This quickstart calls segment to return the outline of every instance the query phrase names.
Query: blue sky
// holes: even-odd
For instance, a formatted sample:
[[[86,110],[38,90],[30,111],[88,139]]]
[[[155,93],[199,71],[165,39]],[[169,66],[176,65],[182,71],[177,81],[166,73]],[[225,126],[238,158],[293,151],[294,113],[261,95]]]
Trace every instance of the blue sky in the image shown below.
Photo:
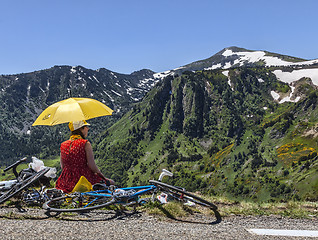
[[[0,0],[0,27],[1,31],[0,42],[0,74],[12,74],[30,72],[49,68],[55,65],[62,65],[81,66],[92,69],[104,68],[121,73],[129,73],[145,68],[160,72],[176,68],[192,62],[210,57],[226,47],[235,46],[253,50],[264,50],[307,59],[318,59],[317,29],[316,31],[318,2],[314,0],[291,1],[283,0],[268,0],[264,1],[246,0],[123,0],[26,0]]]

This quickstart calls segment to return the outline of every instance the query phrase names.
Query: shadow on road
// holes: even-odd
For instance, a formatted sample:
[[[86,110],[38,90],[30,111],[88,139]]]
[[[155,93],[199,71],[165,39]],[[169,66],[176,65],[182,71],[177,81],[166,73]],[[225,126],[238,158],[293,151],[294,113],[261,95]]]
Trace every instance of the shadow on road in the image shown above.
[[[159,210],[163,212],[165,216],[176,221],[188,223],[201,224],[215,225],[216,224],[221,223],[222,220],[221,217],[220,213],[216,210],[210,209],[214,212],[216,219],[216,220],[211,222],[207,222],[206,219],[202,219],[202,215],[201,217],[202,221],[200,220],[195,219],[195,217],[193,217],[190,219],[180,219],[175,217],[168,211],[161,206],[157,206]],[[204,218],[204,215],[203,216]]]
[[[26,209],[20,206],[15,205],[15,208],[6,208],[6,211],[4,213],[0,214],[0,218],[9,219],[20,219],[41,220],[54,219],[68,221],[84,221],[93,222],[100,221],[121,220],[125,220],[131,218],[137,219],[141,217],[143,213],[139,211],[135,211],[133,210],[129,211],[125,209],[120,208],[112,210],[98,210],[76,213],[66,213],[45,211],[41,209]],[[214,225],[220,223],[222,220],[220,215],[218,211],[212,209],[214,212],[216,220],[211,222],[209,221],[211,218],[206,216],[203,214],[191,214],[191,216],[186,218],[178,218],[174,216],[168,211],[160,205],[156,207],[169,219],[180,222],[186,223],[201,224]]]

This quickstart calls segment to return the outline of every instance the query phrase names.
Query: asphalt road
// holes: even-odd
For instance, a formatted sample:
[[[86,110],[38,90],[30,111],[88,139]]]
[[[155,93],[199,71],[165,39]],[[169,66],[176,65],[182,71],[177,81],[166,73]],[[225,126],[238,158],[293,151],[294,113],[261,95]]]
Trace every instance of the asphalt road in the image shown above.
[[[264,236],[251,233],[249,229],[278,229],[318,231],[318,218],[314,217],[311,219],[293,219],[276,216],[232,216],[224,217],[220,223],[214,222],[215,218],[202,215],[198,215],[185,219],[169,219],[165,217],[152,216],[145,213],[124,214],[118,215],[114,212],[110,211],[96,211],[86,214],[64,214],[53,217],[48,217],[42,209],[25,209],[21,212],[15,208],[0,208],[0,239],[56,239],[60,240],[67,239],[158,239],[171,239],[175,240],[180,239],[242,239],[246,240],[253,239],[316,239],[312,237],[274,236]]]

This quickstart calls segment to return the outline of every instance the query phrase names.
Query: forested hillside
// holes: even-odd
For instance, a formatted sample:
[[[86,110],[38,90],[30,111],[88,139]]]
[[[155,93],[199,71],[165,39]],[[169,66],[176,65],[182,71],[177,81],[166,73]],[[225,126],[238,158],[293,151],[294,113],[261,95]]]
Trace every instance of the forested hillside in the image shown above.
[[[71,97],[85,97],[97,99],[107,105],[115,111],[112,117],[95,119],[91,121],[93,127],[90,136],[93,141],[96,135],[105,129],[117,120],[131,108],[130,104],[139,100],[149,91],[155,82],[152,71],[148,70],[143,70],[135,72],[129,75],[116,73],[106,69],[92,70],[79,66],[75,67],[67,66],[56,66],[49,69],[28,73],[13,75],[4,75],[0,76],[0,99],[2,106],[0,109],[0,148],[1,152],[0,159],[0,165],[6,165],[21,157],[34,155],[40,158],[59,155],[59,144],[68,137],[69,132],[67,124],[52,127],[46,126],[41,126],[31,127],[32,124],[42,111],[50,105],[58,101]]]
[[[114,110],[113,115],[90,120],[91,127],[89,139],[93,144],[97,160],[104,173],[121,185],[128,185],[146,183],[151,178],[156,178],[163,167],[174,172],[173,184],[185,186],[191,191],[199,190],[208,194],[217,194],[235,198],[247,198],[266,201],[289,199],[299,199],[316,200],[318,195],[317,152],[317,114],[318,60],[306,60],[264,51],[255,51],[234,47],[229,47],[222,50],[209,58],[191,63],[173,70],[157,73],[144,69],[128,75],[114,72],[103,68],[96,70],[87,69],[83,67],[59,66],[30,73],[0,76],[0,99],[2,103],[0,110],[0,149],[2,153],[0,157],[0,165],[7,165],[22,156],[36,156],[43,159],[53,156],[58,157],[60,143],[69,137],[67,123],[53,127],[41,126],[30,127],[38,115],[48,106],[67,97],[87,97],[96,99],[106,104]]]
[[[256,67],[252,68],[234,68],[227,70],[212,70],[192,72],[185,72],[181,75],[169,76],[156,85],[147,95],[142,102],[135,104],[132,110],[100,136],[99,143],[95,148],[96,156],[103,171],[122,185],[147,183],[148,179],[157,177],[160,169],[166,168],[175,173],[173,184],[185,186],[192,191],[199,190],[209,194],[216,194],[236,198],[260,199],[266,201],[281,199],[300,199],[317,200],[318,193],[317,128],[317,120],[318,110],[316,106],[318,92],[310,79],[299,79],[294,90],[302,99],[296,102],[277,103],[272,95],[272,91],[283,95],[291,92],[291,87],[286,83],[279,81],[273,73],[276,68]]]

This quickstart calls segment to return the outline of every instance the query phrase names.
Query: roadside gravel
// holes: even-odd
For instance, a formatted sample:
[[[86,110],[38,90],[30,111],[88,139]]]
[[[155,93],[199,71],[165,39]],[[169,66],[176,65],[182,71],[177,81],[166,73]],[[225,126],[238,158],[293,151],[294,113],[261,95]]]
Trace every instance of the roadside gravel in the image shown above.
[[[242,239],[246,240],[253,239],[313,239],[315,238],[297,237],[257,236],[247,231],[247,229],[256,228],[288,229],[299,230],[318,230],[318,219],[314,217],[311,219],[293,219],[276,216],[230,216],[226,217],[219,223],[213,223],[214,218],[203,215],[192,216],[191,218],[174,220],[163,217],[153,216],[144,213],[140,213],[116,215],[116,213],[111,211],[96,211],[85,214],[62,214],[55,217],[48,217],[43,209],[24,209],[22,212],[15,208],[4,207],[0,209],[0,239],[56,239],[60,240],[69,239],[145,239],[201,239]]]

